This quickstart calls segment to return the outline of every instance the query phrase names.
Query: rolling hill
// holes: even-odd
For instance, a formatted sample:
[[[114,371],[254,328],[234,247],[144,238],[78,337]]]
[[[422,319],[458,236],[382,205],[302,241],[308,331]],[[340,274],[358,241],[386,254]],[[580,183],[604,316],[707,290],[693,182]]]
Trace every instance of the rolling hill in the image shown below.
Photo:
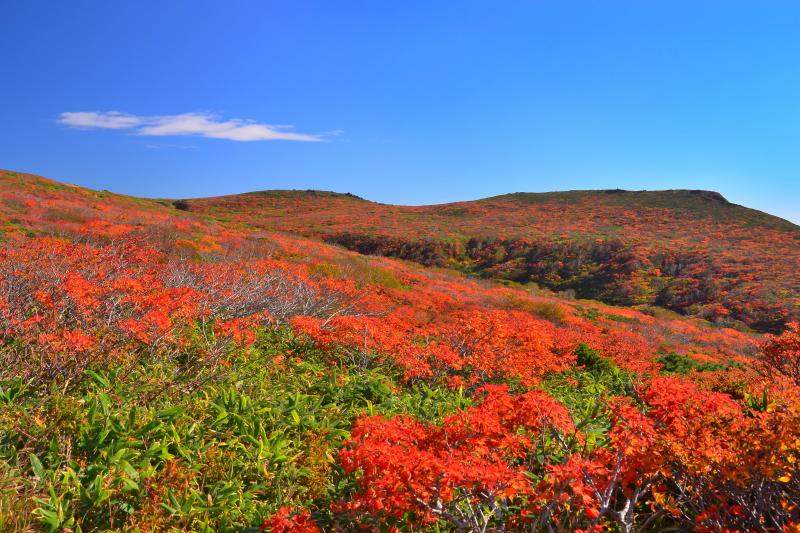
[[[728,204],[716,193],[690,191],[517,194],[473,202],[423,207],[385,206],[344,194],[310,191],[276,191],[194,200],[143,199],[69,185],[24,173],[0,171],[0,531],[267,531],[271,533],[374,530],[379,531],[793,531],[800,527],[800,325],[790,322],[780,336],[764,335],[742,325],[779,329],[796,304],[797,227],[765,214]],[[667,297],[672,291],[691,299],[683,308]]]
[[[656,305],[725,325],[744,324],[759,331],[780,331],[788,319],[800,317],[800,227],[782,219],[728,202],[716,192],[694,190],[639,191],[605,190],[544,193],[517,193],[474,201],[415,207],[378,204],[350,195],[316,191],[267,191],[223,197],[174,201],[173,206],[229,223],[320,238],[361,253],[412,260],[428,266],[448,266],[479,276],[522,283],[534,282],[548,288],[619,305]]]

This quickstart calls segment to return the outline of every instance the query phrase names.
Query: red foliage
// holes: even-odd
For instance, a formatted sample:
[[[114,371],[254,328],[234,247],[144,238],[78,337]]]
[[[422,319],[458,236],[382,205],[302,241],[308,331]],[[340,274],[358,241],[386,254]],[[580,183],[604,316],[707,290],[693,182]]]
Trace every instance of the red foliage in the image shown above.
[[[333,362],[365,366],[375,359],[398,366],[408,382],[422,381],[462,388],[476,403],[436,424],[403,416],[359,418],[340,457],[343,468],[357,479],[358,491],[336,509],[357,522],[448,520],[455,527],[480,529],[490,523],[516,528],[598,529],[613,521],[623,530],[667,518],[678,527],[710,530],[787,528],[798,521],[800,410],[797,368],[800,361],[800,326],[792,323],[782,336],[768,338],[760,360],[783,378],[765,381],[749,368],[759,337],[650,309],[625,309],[462,277],[382,258],[367,258],[314,241],[266,231],[266,223],[319,235],[319,227],[364,226],[384,209],[411,216],[408,229],[390,216],[375,226],[401,235],[447,233],[453,214],[431,216],[429,208],[366,207],[352,198],[320,197],[300,201],[278,196],[255,196],[265,209],[224,220],[213,215],[238,212],[242,198],[189,203],[210,215],[205,218],[160,202],[134,199],[5,174],[0,181],[0,223],[7,239],[0,248],[0,377],[9,372],[49,385],[52,379],[75,380],[89,365],[126,362],[145,353],[166,357],[189,355],[216,365],[231,351],[253,344],[258,327],[285,323],[329,354]],[[795,295],[797,247],[782,231],[729,225],[731,248],[710,261],[707,253],[723,226],[689,228],[683,241],[669,236],[689,225],[672,211],[650,206],[619,210],[578,199],[579,215],[557,203],[513,205],[509,212],[465,203],[465,230],[505,227],[508,233],[490,242],[472,242],[471,257],[500,277],[511,277],[519,265],[557,285],[584,273],[627,303],[652,302],[656,285],[670,306],[726,324],[732,315],[753,323],[773,324],[784,316],[784,303],[773,299],[773,278]],[[580,343],[585,343],[621,368],[641,373],[648,386],[608,400],[598,412],[581,413],[597,432],[577,432],[565,407],[537,389],[546,375],[571,369]],[[710,362],[733,360],[742,366],[735,370],[689,374],[687,378],[659,377],[658,355],[673,352]],[[596,232],[600,223],[622,225],[631,242],[537,243],[548,232]],[[272,531],[317,531],[308,512],[283,508],[263,524]],[[465,243],[415,246],[416,259],[434,261],[439,253],[464,254]],[[723,376],[741,381],[734,397],[711,390],[724,388]],[[351,219],[353,204],[368,211],[364,218]],[[657,237],[668,244],[664,250],[653,249]],[[758,261],[739,261],[755,250]],[[514,395],[501,382],[527,392]]]
[[[794,322],[789,324],[787,329],[783,334],[778,337],[772,337],[765,344],[761,353],[761,361],[771,370],[776,371],[790,379],[794,384],[800,386],[800,323]]]
[[[277,512],[265,520],[260,529],[271,533],[317,533],[322,531],[313,519],[308,511],[304,510],[297,511],[287,506],[283,506]]]
[[[532,487],[527,477],[524,460],[545,444],[547,432],[553,429],[564,432],[574,429],[567,410],[544,393],[535,391],[516,396],[510,396],[503,386],[484,386],[482,399],[478,405],[446,418],[441,425],[433,425],[402,416],[388,419],[379,416],[362,418],[353,426],[352,439],[340,453],[341,463],[347,472],[358,471],[360,491],[349,501],[341,505],[341,509],[357,516],[364,514],[381,519],[403,520],[406,513],[413,513],[422,524],[444,519],[459,527],[471,526],[482,518],[468,511],[472,506],[488,504],[497,513],[512,500],[532,494]]]
[[[548,480],[541,485],[544,497],[543,508],[556,515],[568,513],[569,506],[577,502],[586,510],[585,515],[594,525],[604,515],[613,520],[625,531],[635,524],[667,515],[684,524],[695,524],[702,530],[719,530],[723,524],[737,524],[744,530],[769,519],[777,527],[796,520],[800,511],[795,504],[787,504],[797,484],[796,454],[800,445],[800,425],[796,405],[761,413],[752,412],[727,395],[703,390],[678,378],[658,377],[641,394],[644,410],[627,399],[613,399],[609,404],[611,416],[610,446],[576,452],[564,463],[550,466]],[[649,501],[650,512],[640,507],[642,501]],[[782,508],[782,516],[774,512]]]
[[[299,317],[294,319],[292,323],[296,329],[308,335],[323,347],[341,346],[368,355],[374,353],[385,356],[405,370],[408,380],[446,376],[453,383],[478,384],[504,378],[517,378],[527,385],[535,384],[544,374],[569,368],[574,362],[571,344],[563,342],[553,324],[519,311],[491,310],[460,310],[439,315],[416,315],[413,308],[399,308],[388,316],[376,317],[336,317],[329,321]]]
[[[797,227],[783,220],[730,204],[717,194],[706,191],[627,192],[623,191],[579,191],[545,194],[515,194],[470,202],[412,207],[372,203],[345,195],[299,191],[252,194],[190,200],[185,205],[193,212],[235,219],[256,227],[275,229],[316,236],[364,254],[389,256],[415,261],[429,266],[466,265],[495,278],[534,282],[559,290],[575,290],[581,297],[598,299],[617,304],[658,304],[685,314],[729,324],[741,322],[763,331],[778,331],[790,317],[800,318],[800,304],[795,300],[800,286],[796,265],[800,262]]]
[[[255,328],[273,319],[283,320],[298,313],[329,315],[344,311],[355,290],[347,284],[311,279],[303,268],[276,261],[230,262],[224,265],[207,265],[177,261],[166,254],[135,240],[124,240],[108,244],[86,244],[51,238],[18,239],[0,249],[0,339],[21,373],[27,369],[31,376],[72,379],[90,364],[106,361],[125,361],[140,352],[171,354],[184,349],[193,341],[193,331],[200,332],[206,355],[214,361],[224,358],[228,344],[246,346],[253,343]]]

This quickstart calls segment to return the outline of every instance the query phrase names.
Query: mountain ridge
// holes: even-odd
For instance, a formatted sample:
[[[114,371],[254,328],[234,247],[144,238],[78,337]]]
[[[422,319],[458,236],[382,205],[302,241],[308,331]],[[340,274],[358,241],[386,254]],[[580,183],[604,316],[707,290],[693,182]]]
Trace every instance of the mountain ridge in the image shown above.
[[[56,184],[144,200],[168,203],[226,199],[254,196],[279,197],[300,197],[347,198],[381,206],[408,208],[436,208],[506,199],[560,199],[569,200],[571,196],[580,197],[590,195],[620,195],[628,198],[648,195],[653,197],[672,198],[700,199],[709,202],[714,202],[733,208],[739,208],[777,220],[791,230],[800,232],[800,225],[777,215],[741,204],[730,202],[721,192],[704,189],[575,189],[533,192],[529,191],[517,191],[473,199],[426,204],[405,204],[381,202],[352,193],[318,189],[265,189],[218,195],[191,197],[157,197],[129,195],[104,189],[98,190],[72,183],[62,182],[36,174],[0,168],[0,175],[17,175],[44,180]]]
[[[426,204],[405,204],[375,201],[353,193],[313,189],[266,189],[229,194],[195,197],[165,198],[146,198],[174,202],[187,202],[253,196],[296,197],[349,198],[376,205],[407,208],[434,208],[504,199],[523,199],[540,197],[544,199],[562,199],[567,200],[573,195],[577,197],[596,194],[619,194],[628,197],[639,195],[650,195],[672,198],[700,199],[709,202],[715,202],[734,208],[740,208],[776,219],[797,231],[800,231],[800,225],[769,212],[730,202],[718,191],[699,189],[645,189],[639,190],[617,189],[581,189],[535,192],[517,191],[468,200],[455,200],[446,202]]]
[[[371,205],[405,209],[444,209],[466,205],[479,205],[487,202],[509,200],[518,200],[522,202],[562,201],[567,202],[586,197],[607,195],[624,197],[624,201],[643,199],[642,206],[699,210],[706,204],[713,204],[734,210],[739,209],[748,214],[751,220],[761,223],[766,223],[776,228],[800,234],[800,225],[771,213],[728,201],[722,194],[716,191],[697,189],[669,189],[647,190],[603,189],[587,189],[540,192],[514,192],[474,199],[428,204],[398,204],[375,201],[349,192],[343,192],[308,189],[274,189],[237,193],[225,195],[188,198],[162,199],[183,205],[200,202],[232,200],[249,197],[300,198],[339,198],[360,201]],[[673,200],[687,200],[687,205],[675,204]]]

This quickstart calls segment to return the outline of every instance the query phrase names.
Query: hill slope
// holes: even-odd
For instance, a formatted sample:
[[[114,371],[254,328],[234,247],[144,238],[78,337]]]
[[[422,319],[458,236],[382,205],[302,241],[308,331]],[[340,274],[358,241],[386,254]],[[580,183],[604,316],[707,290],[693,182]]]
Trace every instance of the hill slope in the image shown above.
[[[182,200],[176,204],[182,209],[250,227],[290,232],[319,238],[365,254],[382,255],[416,261],[425,265],[452,266],[481,276],[524,283],[531,281],[557,291],[573,291],[579,296],[621,305],[652,304],[725,324],[741,322],[759,331],[778,331],[789,318],[800,316],[800,227],[777,217],[730,203],[716,192],[687,190],[639,191],[604,190],[545,193],[517,193],[474,201],[415,207],[378,204],[347,195],[309,191],[268,191],[224,197]]]
[[[399,531],[696,530],[788,531],[800,525],[800,374],[800,326],[792,325],[779,339],[720,326],[653,307],[633,309],[561,296],[548,290],[465,276],[462,272],[360,254],[310,238],[269,230],[260,212],[292,210],[296,218],[273,216],[291,226],[321,214],[344,229],[354,206],[370,207],[379,216],[387,207],[332,193],[269,192],[207,202],[205,213],[195,203],[140,199],[66,185],[27,174],[0,171],[0,531],[267,531],[273,533],[394,529]],[[408,233],[435,216],[424,211],[454,207],[396,208],[384,224],[406,215]],[[308,233],[322,236],[309,221]]]

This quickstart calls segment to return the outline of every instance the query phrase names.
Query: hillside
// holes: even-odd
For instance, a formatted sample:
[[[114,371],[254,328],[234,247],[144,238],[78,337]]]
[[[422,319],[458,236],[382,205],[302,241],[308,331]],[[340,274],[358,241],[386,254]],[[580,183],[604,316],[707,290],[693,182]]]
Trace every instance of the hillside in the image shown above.
[[[423,207],[386,206],[341,193],[274,191],[199,200],[150,200],[91,190],[21,173],[2,171],[0,175],[0,531],[243,531],[298,532],[374,530],[423,531],[536,531],[791,530],[800,524],[800,374],[800,328],[791,323],[780,337],[728,326],[725,319],[687,308],[688,317],[651,304],[652,283],[691,283],[700,268],[724,276],[696,278],[718,287],[720,307],[739,294],[739,311],[797,305],[796,273],[786,256],[797,258],[797,228],[774,217],[728,204],[714,193],[685,191],[658,193],[581,192],[506,196],[473,202]],[[685,253],[703,254],[673,273],[651,273],[641,281],[644,301],[620,299],[621,306],[554,292],[609,277],[601,295],[636,282],[651,265],[651,254]],[[508,283],[538,279],[536,250],[548,249],[573,277],[532,284]],[[417,262],[361,254],[330,242],[354,247],[368,237],[382,245],[396,238],[399,248],[377,251]],[[688,220],[706,225],[673,235]],[[510,276],[514,264],[532,274]],[[433,249],[429,258],[406,252]],[[563,259],[567,252],[578,257],[570,267]]]
[[[643,191],[602,190],[547,193],[517,193],[474,201],[415,207],[378,204],[347,195],[309,191],[270,191],[215,198],[182,200],[177,204],[182,209],[254,228],[284,231],[319,238],[365,254],[389,256],[415,261],[424,265],[447,266],[489,278],[525,283],[533,282],[556,291],[564,291],[618,305],[656,305],[725,325],[743,324],[759,331],[780,331],[788,319],[800,317],[800,227],[774,216],[730,203],[716,192],[689,190]]]

